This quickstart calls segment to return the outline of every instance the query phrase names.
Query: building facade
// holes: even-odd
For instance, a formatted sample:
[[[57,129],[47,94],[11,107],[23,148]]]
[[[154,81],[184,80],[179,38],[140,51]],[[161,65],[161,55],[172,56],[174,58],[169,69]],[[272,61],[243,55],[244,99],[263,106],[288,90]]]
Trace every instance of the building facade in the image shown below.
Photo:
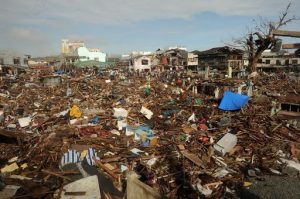
[[[132,67],[134,71],[140,71],[138,72],[147,71],[151,71],[152,61],[150,57],[143,55],[139,55],[141,56],[137,56],[133,58],[133,62]]]
[[[82,62],[91,61],[102,62],[106,62],[106,53],[101,52],[100,49],[96,48],[90,49],[86,47],[83,41],[70,41],[66,39],[62,39],[61,52],[61,63],[74,65],[75,63]]]
[[[198,54],[197,54],[193,52],[189,52],[188,54],[187,63],[187,69],[196,70],[197,70],[199,64],[198,61]]]
[[[106,53],[101,52],[100,49],[89,49],[85,47],[78,47],[76,51],[79,57],[79,60],[82,61],[88,61],[92,60],[94,61],[105,62],[106,60]]]
[[[82,41],[70,41],[67,39],[63,39],[61,45],[61,53],[64,54],[74,53],[79,47],[84,47],[85,45],[86,44]]]
[[[28,65],[28,61],[30,57],[30,55],[26,55],[21,53],[9,51],[5,50],[6,51],[2,50],[4,51],[0,51],[0,65],[4,65],[17,66],[27,67]]]
[[[233,70],[239,70],[243,68],[244,67],[244,63],[243,56],[244,52],[242,50],[228,47],[229,46],[223,46],[225,47],[220,47],[214,48],[204,51],[195,51],[194,53],[198,54],[198,64],[201,69],[203,69],[207,66],[208,66],[213,69],[223,70],[227,70],[228,67],[232,67]]]
[[[257,66],[258,70],[265,71],[284,70],[286,70],[298,68],[300,67],[300,56],[294,53],[290,53],[285,51],[273,52],[271,50],[268,50],[264,51],[261,57],[258,61],[258,62]]]
[[[159,67],[160,67],[162,71],[167,70],[173,70],[184,69],[185,66],[187,66],[188,58],[188,53],[185,48],[170,48],[166,50],[160,49],[159,48],[156,52],[156,56],[155,56],[159,61]]]

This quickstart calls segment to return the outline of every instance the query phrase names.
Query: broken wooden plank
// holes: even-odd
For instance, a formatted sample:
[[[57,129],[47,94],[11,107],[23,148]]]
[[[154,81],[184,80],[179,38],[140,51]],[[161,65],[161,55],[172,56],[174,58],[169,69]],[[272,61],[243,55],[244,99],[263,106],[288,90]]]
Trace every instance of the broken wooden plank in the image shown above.
[[[61,175],[54,172],[53,172],[46,170],[42,169],[44,170],[41,170],[42,172],[47,174],[62,178],[69,181],[73,181],[68,177],[66,177]]]
[[[300,48],[300,43],[296,43],[292,44],[282,44],[282,49],[295,49]]]
[[[111,169],[106,166],[107,165],[102,164],[102,162],[98,160],[96,160],[96,164],[100,167],[111,176],[116,179],[120,178],[119,177],[119,176],[115,174],[115,173],[110,170]]]
[[[191,161],[198,166],[204,168],[204,165],[201,159],[199,159],[197,155],[187,152],[189,151],[183,150],[185,151],[181,151],[182,155]]]
[[[275,30],[271,33],[274,35],[279,36],[294,37],[300,38],[300,31],[291,31],[279,30]]]
[[[105,163],[110,162],[117,162],[122,158],[120,157],[112,157],[110,158],[106,158],[101,161]]]
[[[86,192],[65,192],[64,195],[73,196],[81,196],[86,194]]]

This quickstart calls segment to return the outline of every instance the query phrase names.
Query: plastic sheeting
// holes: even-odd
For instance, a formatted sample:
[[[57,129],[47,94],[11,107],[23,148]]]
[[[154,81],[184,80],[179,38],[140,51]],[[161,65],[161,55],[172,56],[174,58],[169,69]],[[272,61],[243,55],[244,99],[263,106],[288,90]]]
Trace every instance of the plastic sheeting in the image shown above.
[[[238,94],[228,91],[227,90],[224,94],[223,98],[219,106],[219,109],[230,111],[236,110],[240,110],[243,107],[247,105],[249,98],[249,97],[244,95]]]

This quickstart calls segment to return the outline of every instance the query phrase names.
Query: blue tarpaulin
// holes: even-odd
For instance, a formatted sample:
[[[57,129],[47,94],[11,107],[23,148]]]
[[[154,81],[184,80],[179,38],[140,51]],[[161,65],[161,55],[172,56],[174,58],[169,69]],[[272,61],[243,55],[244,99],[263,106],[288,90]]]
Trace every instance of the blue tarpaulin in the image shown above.
[[[247,105],[249,98],[248,96],[234,93],[229,91],[226,91],[221,102],[219,106],[219,109],[231,111],[235,110],[239,110],[246,105]]]

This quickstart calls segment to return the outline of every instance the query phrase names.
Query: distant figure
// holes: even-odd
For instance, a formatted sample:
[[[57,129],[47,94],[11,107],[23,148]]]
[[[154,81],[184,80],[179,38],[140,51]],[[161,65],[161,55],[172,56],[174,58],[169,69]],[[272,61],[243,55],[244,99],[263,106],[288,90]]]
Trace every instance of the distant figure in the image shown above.
[[[114,80],[115,73],[113,73],[115,72],[111,70],[109,74],[110,74],[110,80]]]
[[[2,71],[2,66],[0,64],[0,82],[2,82],[2,74],[3,76]]]
[[[244,78],[246,75],[246,71],[244,67],[243,69],[242,67],[241,71],[240,75],[241,73],[241,78]]]

